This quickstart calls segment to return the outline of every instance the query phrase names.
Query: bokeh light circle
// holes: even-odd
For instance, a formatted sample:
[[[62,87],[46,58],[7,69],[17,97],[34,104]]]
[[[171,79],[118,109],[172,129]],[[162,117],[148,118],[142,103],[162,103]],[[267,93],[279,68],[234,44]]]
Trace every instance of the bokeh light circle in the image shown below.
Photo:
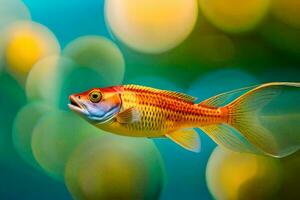
[[[107,22],[113,34],[125,44],[138,51],[148,53],[160,53],[172,49],[186,39],[193,29],[198,16],[198,6],[196,0],[183,1],[181,0],[166,0],[162,1],[158,0],[121,0],[123,1],[115,0],[105,0],[105,14]]]
[[[199,0],[199,5],[202,12],[209,21],[217,27],[222,30],[229,33],[238,33],[252,30],[254,28],[261,22],[268,12],[270,5],[270,0],[253,0],[249,1],[239,0]]]
[[[299,171],[300,167],[300,151],[297,151],[297,152],[287,157],[280,159],[282,171],[282,175],[281,186],[277,193],[274,196],[279,199],[298,199],[300,198],[299,185],[298,180],[300,179],[300,175]]]
[[[85,143],[78,147],[71,157],[66,167],[65,176],[65,181],[68,188],[74,198],[82,200],[89,199],[158,199],[163,185],[163,167],[161,161],[160,155],[152,141],[144,138],[134,138],[124,137],[107,134],[99,137],[92,138]]]
[[[276,193],[280,186],[281,176],[280,172],[281,169],[279,160],[274,158],[263,156],[259,156],[252,154],[240,153],[231,151],[217,147],[211,155],[207,165],[206,178],[209,189],[213,196],[217,199],[221,200],[229,199],[233,200],[242,199],[269,199]]]
[[[215,95],[237,89],[249,86],[256,85],[259,83],[256,77],[250,74],[245,71],[235,68],[228,68],[226,69],[218,70],[208,73],[201,77],[193,83],[188,91],[188,94],[198,97],[200,101],[207,99]]]
[[[277,21],[270,21],[269,23],[264,26],[261,30],[262,36],[267,42],[271,44],[274,49],[278,49],[279,50],[285,55],[293,56],[294,57],[298,59],[300,55],[300,29],[298,28],[294,28],[284,23],[281,23]]]
[[[29,11],[25,4],[20,0],[0,0],[0,32],[4,30],[5,28],[11,24],[16,21],[23,20],[30,20],[31,18],[31,16]]]
[[[158,88],[158,89],[174,91],[180,92],[184,92],[184,90],[174,83],[162,77],[158,76],[137,76],[137,77],[130,79],[129,79],[128,83],[132,84],[141,85],[149,87]]]
[[[113,43],[109,40],[103,37],[97,36],[83,36],[73,41],[64,48],[63,55],[66,57],[70,58],[80,66],[84,67],[88,67],[96,71],[98,71],[101,76],[101,78],[106,84],[117,85],[121,83],[124,77],[125,69],[125,62],[122,54],[118,47]]]
[[[0,116],[0,156],[3,161],[7,162],[14,158],[11,153],[15,153],[15,149],[13,148],[12,139],[12,135],[11,137],[13,123],[16,115],[22,107],[25,105],[26,101],[25,93],[19,83],[8,73],[5,72],[0,74],[0,111],[1,109]]]
[[[87,90],[96,87],[105,87],[110,86],[116,84],[121,84],[119,78],[124,76],[117,73],[121,71],[115,71],[115,74],[107,77],[104,80],[103,76],[103,72],[106,71],[106,72],[112,70],[101,70],[90,67],[82,66],[77,63],[71,59],[67,57],[59,56],[50,56],[43,59],[36,63],[30,72],[27,79],[26,84],[26,93],[27,97],[30,101],[41,100],[46,102],[55,107],[66,110],[70,110],[67,105],[69,102],[69,95]]]
[[[272,12],[276,18],[285,23],[296,28],[300,28],[300,11],[299,13],[300,7],[300,1],[298,0],[273,0],[272,3]]]
[[[8,27],[4,35],[5,39],[5,46],[4,53],[5,61],[9,71],[18,79],[24,83],[26,77],[28,73],[31,69],[34,64],[39,60],[47,56],[54,55],[58,55],[60,52],[60,46],[56,38],[50,30],[44,26],[40,24],[26,21],[18,22]]]
[[[225,63],[231,60],[235,57],[236,53],[236,49],[234,44],[232,40],[227,36],[225,34],[219,33],[210,33],[205,35],[199,36],[199,40],[197,41],[199,49],[198,49],[197,53],[201,59],[202,62],[212,65],[211,64]]]
[[[0,7],[0,66],[1,70],[5,64],[4,60],[5,40],[4,34],[7,27],[8,27],[15,22],[21,20],[30,20],[31,16],[29,11],[25,5],[21,0],[0,0],[0,5],[4,5]]]
[[[32,136],[32,151],[35,158],[42,168],[52,177],[59,180],[62,180],[66,163],[73,150],[81,143],[86,139],[92,136],[99,134],[98,129],[85,122],[84,120],[70,112],[59,111],[53,111],[42,117],[38,122],[34,128]]]
[[[34,102],[24,106],[18,113],[14,121],[13,130],[13,140],[14,146],[17,151],[22,158],[30,164],[35,167],[38,167],[38,165],[34,158],[31,147],[31,142],[33,130],[39,119],[45,114],[52,110],[51,109],[48,105],[42,102]]]
[[[63,57],[55,56],[51,56],[40,60],[39,62],[35,64],[33,68],[30,72],[27,79],[26,84],[26,92],[27,98],[31,101],[41,100],[46,102],[54,106],[58,107],[61,90],[60,92],[63,82],[63,78],[67,76],[67,74],[71,71],[76,67],[75,63],[71,60]]]

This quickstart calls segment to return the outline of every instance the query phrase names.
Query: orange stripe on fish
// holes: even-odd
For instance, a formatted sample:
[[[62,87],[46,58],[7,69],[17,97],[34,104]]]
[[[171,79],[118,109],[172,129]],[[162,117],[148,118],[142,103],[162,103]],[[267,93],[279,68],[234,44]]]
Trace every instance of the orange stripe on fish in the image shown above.
[[[94,125],[104,130],[121,135],[140,137],[166,137],[172,140],[176,143],[189,150],[196,152],[200,152],[200,138],[193,128],[199,127],[213,139],[216,143],[220,145],[236,151],[257,153],[277,157],[281,157],[289,154],[299,149],[300,140],[296,144],[290,136],[286,136],[284,144],[282,135],[271,129],[272,123],[265,125],[260,123],[260,111],[283,90],[297,89],[298,94],[300,95],[299,91],[300,83],[289,83],[281,82],[279,83],[269,83],[240,89],[217,95],[206,100],[200,103],[195,103],[196,98],[185,94],[176,92],[135,85],[128,85],[103,88],[95,88],[79,94],[71,95],[69,107],[74,111]],[[230,103],[226,103],[231,97],[238,94],[238,97]],[[286,130],[289,128],[282,125],[282,130]]]

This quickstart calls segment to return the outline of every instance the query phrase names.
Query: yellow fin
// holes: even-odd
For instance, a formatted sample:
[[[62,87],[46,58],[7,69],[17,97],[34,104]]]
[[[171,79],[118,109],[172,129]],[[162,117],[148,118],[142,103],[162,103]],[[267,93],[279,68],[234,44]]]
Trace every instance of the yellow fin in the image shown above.
[[[206,133],[213,141],[222,147],[224,147],[233,151],[242,152],[249,152],[257,154],[265,154],[259,150],[242,135],[237,131],[233,128],[226,124],[214,124],[216,125],[211,125],[200,127],[200,129]]]
[[[222,93],[215,96],[209,98],[199,103],[199,105],[203,105],[211,107],[219,107],[225,105],[223,104],[235,97],[237,96],[235,95],[240,95],[256,87],[257,87],[257,85],[255,86],[251,86],[238,89]]]
[[[171,96],[184,100],[190,102],[194,102],[198,99],[197,98],[189,95],[177,92],[169,91],[161,91],[164,93]]]
[[[179,145],[188,150],[195,152],[200,152],[200,138],[197,132],[193,129],[184,129],[186,130],[181,130],[173,132],[166,134],[166,138],[167,137]]]
[[[284,102],[285,105],[291,104],[296,106],[300,98],[300,83],[286,82],[275,82],[273,83],[267,83],[253,89],[239,97],[225,107],[228,109],[228,123],[237,130],[253,145],[267,155],[274,157],[284,157],[293,153],[300,149],[299,131],[297,128],[293,130],[289,124],[279,122],[281,121],[271,119],[267,121],[263,118],[265,114],[264,110],[271,102],[273,113],[267,109],[270,116],[278,114],[279,116],[284,114],[285,106],[280,104],[275,104],[282,98],[287,98]],[[293,95],[293,98],[289,98],[284,94]],[[294,122],[299,125],[299,119]]]
[[[129,108],[117,114],[116,118],[119,123],[133,123],[139,121],[141,116],[140,117],[140,113],[137,108],[131,107],[133,108]]]

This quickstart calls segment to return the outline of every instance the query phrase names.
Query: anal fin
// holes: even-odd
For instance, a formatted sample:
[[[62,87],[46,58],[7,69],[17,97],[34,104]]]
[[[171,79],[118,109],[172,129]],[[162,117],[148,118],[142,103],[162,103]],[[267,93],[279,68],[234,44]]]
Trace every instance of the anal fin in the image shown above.
[[[185,130],[180,130],[166,134],[166,138],[167,137],[179,145],[188,150],[195,152],[200,152],[200,138],[197,132],[193,129],[183,129]]]
[[[259,149],[250,142],[242,135],[236,130],[232,127],[226,124],[217,124],[213,125],[210,125],[202,127],[200,127],[201,130],[205,132],[208,136],[210,136],[212,140],[222,147],[224,147],[230,150],[240,152],[249,152],[257,154],[264,154]]]

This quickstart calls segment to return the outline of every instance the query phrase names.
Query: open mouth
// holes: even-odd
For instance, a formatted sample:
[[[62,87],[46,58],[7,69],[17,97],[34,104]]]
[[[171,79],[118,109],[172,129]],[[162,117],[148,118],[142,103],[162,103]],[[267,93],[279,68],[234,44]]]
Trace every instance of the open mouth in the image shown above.
[[[77,103],[75,99],[72,95],[70,98],[70,103],[72,106],[76,106],[81,108],[81,107],[78,102]]]
[[[72,95],[69,99],[70,99],[70,103],[68,105],[70,109],[76,112],[84,114],[85,112],[85,110],[82,105],[78,102],[76,98]]]

